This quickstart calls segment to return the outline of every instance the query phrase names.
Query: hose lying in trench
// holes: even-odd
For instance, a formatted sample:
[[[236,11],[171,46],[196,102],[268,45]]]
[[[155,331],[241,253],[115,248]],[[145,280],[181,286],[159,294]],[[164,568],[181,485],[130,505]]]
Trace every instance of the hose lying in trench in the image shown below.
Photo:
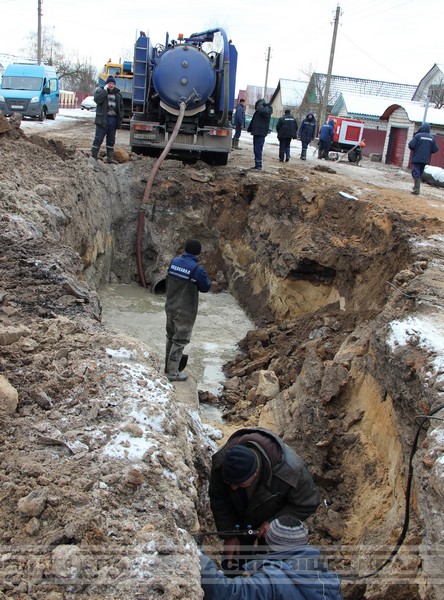
[[[142,287],[147,288],[142,261],[142,241],[145,218],[146,210],[152,185],[159,169],[162,163],[168,154],[178,134],[184,117],[186,106],[185,102],[181,102],[179,106],[179,112],[176,123],[169,140],[166,145],[163,151],[157,160],[151,172],[150,176],[146,185],[141,205],[139,210],[136,240],[136,252],[138,271]]]
[[[380,566],[371,573],[363,576],[355,574],[347,576],[343,575],[343,579],[351,580],[366,579],[374,576],[380,572],[385,566],[392,562],[405,540],[409,525],[410,515],[410,507],[411,491],[413,476],[413,460],[417,450],[420,432],[425,429],[423,426],[426,421],[431,419],[444,420],[437,417],[432,416],[444,408],[444,404],[440,404],[439,406],[432,410],[426,415],[419,415],[416,420],[422,419],[418,424],[418,428],[414,439],[409,459],[409,465],[405,497],[405,510],[403,527],[395,546],[390,555]]]

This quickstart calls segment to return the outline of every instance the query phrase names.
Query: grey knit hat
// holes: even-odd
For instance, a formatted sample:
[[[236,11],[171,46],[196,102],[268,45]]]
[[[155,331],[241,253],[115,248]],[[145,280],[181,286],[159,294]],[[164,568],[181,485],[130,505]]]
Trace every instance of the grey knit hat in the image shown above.
[[[283,551],[308,544],[308,531],[304,524],[298,519],[290,515],[286,515],[272,520],[269,527],[265,535],[265,540],[269,547],[273,551]]]

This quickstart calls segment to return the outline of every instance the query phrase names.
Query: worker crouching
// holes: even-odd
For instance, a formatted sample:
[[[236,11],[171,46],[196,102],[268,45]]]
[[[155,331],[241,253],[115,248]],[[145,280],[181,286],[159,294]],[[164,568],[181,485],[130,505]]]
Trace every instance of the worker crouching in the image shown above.
[[[303,460],[273,432],[262,428],[245,428],[234,433],[227,442],[212,458],[212,468],[209,487],[210,504],[217,530],[223,532],[231,532],[220,536],[224,541],[224,559],[223,566],[226,572],[231,571],[232,558],[244,556],[246,561],[251,555],[251,546],[255,540],[248,536],[235,535],[236,527],[243,529],[250,527],[258,531],[256,543],[264,545],[264,537],[271,520],[283,514],[291,515],[303,521],[317,510],[320,500],[315,484]],[[236,559],[236,565],[242,565],[242,560]]]
[[[205,553],[200,553],[201,577],[201,584],[204,591],[204,600],[342,600],[339,577],[322,562],[319,551],[308,544],[308,531],[300,520],[290,515],[284,515],[271,521],[265,536],[267,547],[267,553],[247,562],[243,567],[242,575],[230,579],[217,569],[216,564]]]

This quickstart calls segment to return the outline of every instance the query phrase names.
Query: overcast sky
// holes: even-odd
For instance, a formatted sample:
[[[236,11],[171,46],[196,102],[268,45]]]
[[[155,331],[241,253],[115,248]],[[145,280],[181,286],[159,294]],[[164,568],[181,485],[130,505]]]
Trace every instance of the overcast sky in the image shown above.
[[[230,0],[206,5],[202,0],[163,0],[159,3],[145,0],[42,0],[42,26],[49,27],[66,51],[88,60],[98,69],[108,60],[131,57],[135,38],[142,29],[150,36],[154,44],[164,43],[166,31],[173,40],[179,32],[185,35],[215,27],[223,27],[239,52],[236,89],[245,89],[247,84],[263,86],[265,82],[268,48],[271,47],[267,87],[276,87],[279,78],[307,80],[306,74],[315,71],[327,73],[333,33],[333,24],[337,3],[329,0],[313,0],[309,2],[282,0]],[[444,63],[443,27],[444,23],[444,0],[344,0],[339,3],[341,9],[332,74],[404,83],[417,84],[435,63]],[[28,34],[37,30],[37,0],[0,0],[1,29],[0,40],[0,54],[18,54],[26,47]]]

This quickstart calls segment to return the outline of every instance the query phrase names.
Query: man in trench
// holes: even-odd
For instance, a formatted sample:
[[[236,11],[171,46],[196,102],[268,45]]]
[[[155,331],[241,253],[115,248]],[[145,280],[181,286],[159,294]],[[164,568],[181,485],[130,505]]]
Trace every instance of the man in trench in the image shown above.
[[[300,520],[290,515],[284,515],[271,521],[265,536],[267,547],[267,553],[255,557],[244,565],[241,576],[229,578],[219,571],[215,563],[204,552],[199,552],[201,571],[201,585],[204,591],[204,600],[342,600],[339,577],[322,562],[319,550],[308,544],[308,530]]]
[[[243,428],[234,433],[220,450],[213,455],[209,487],[210,504],[217,530],[224,541],[224,558],[222,565],[226,574],[238,574],[247,557],[258,550],[255,546],[264,544],[265,535],[273,519],[282,515],[291,515],[303,521],[316,512],[320,502],[320,497],[311,475],[302,459],[273,432],[262,428]],[[240,532],[251,529],[255,532],[251,535],[237,533],[237,528]]]
[[[198,256],[201,252],[201,242],[191,239],[186,242],[185,253],[174,258],[169,265],[166,281],[166,297],[165,308],[167,320],[166,325],[166,347],[165,370],[169,381],[186,381],[188,377],[185,373],[181,372],[181,363],[184,347],[189,344],[198,309],[199,292],[205,293],[210,290],[211,283],[203,266],[199,264]]]

